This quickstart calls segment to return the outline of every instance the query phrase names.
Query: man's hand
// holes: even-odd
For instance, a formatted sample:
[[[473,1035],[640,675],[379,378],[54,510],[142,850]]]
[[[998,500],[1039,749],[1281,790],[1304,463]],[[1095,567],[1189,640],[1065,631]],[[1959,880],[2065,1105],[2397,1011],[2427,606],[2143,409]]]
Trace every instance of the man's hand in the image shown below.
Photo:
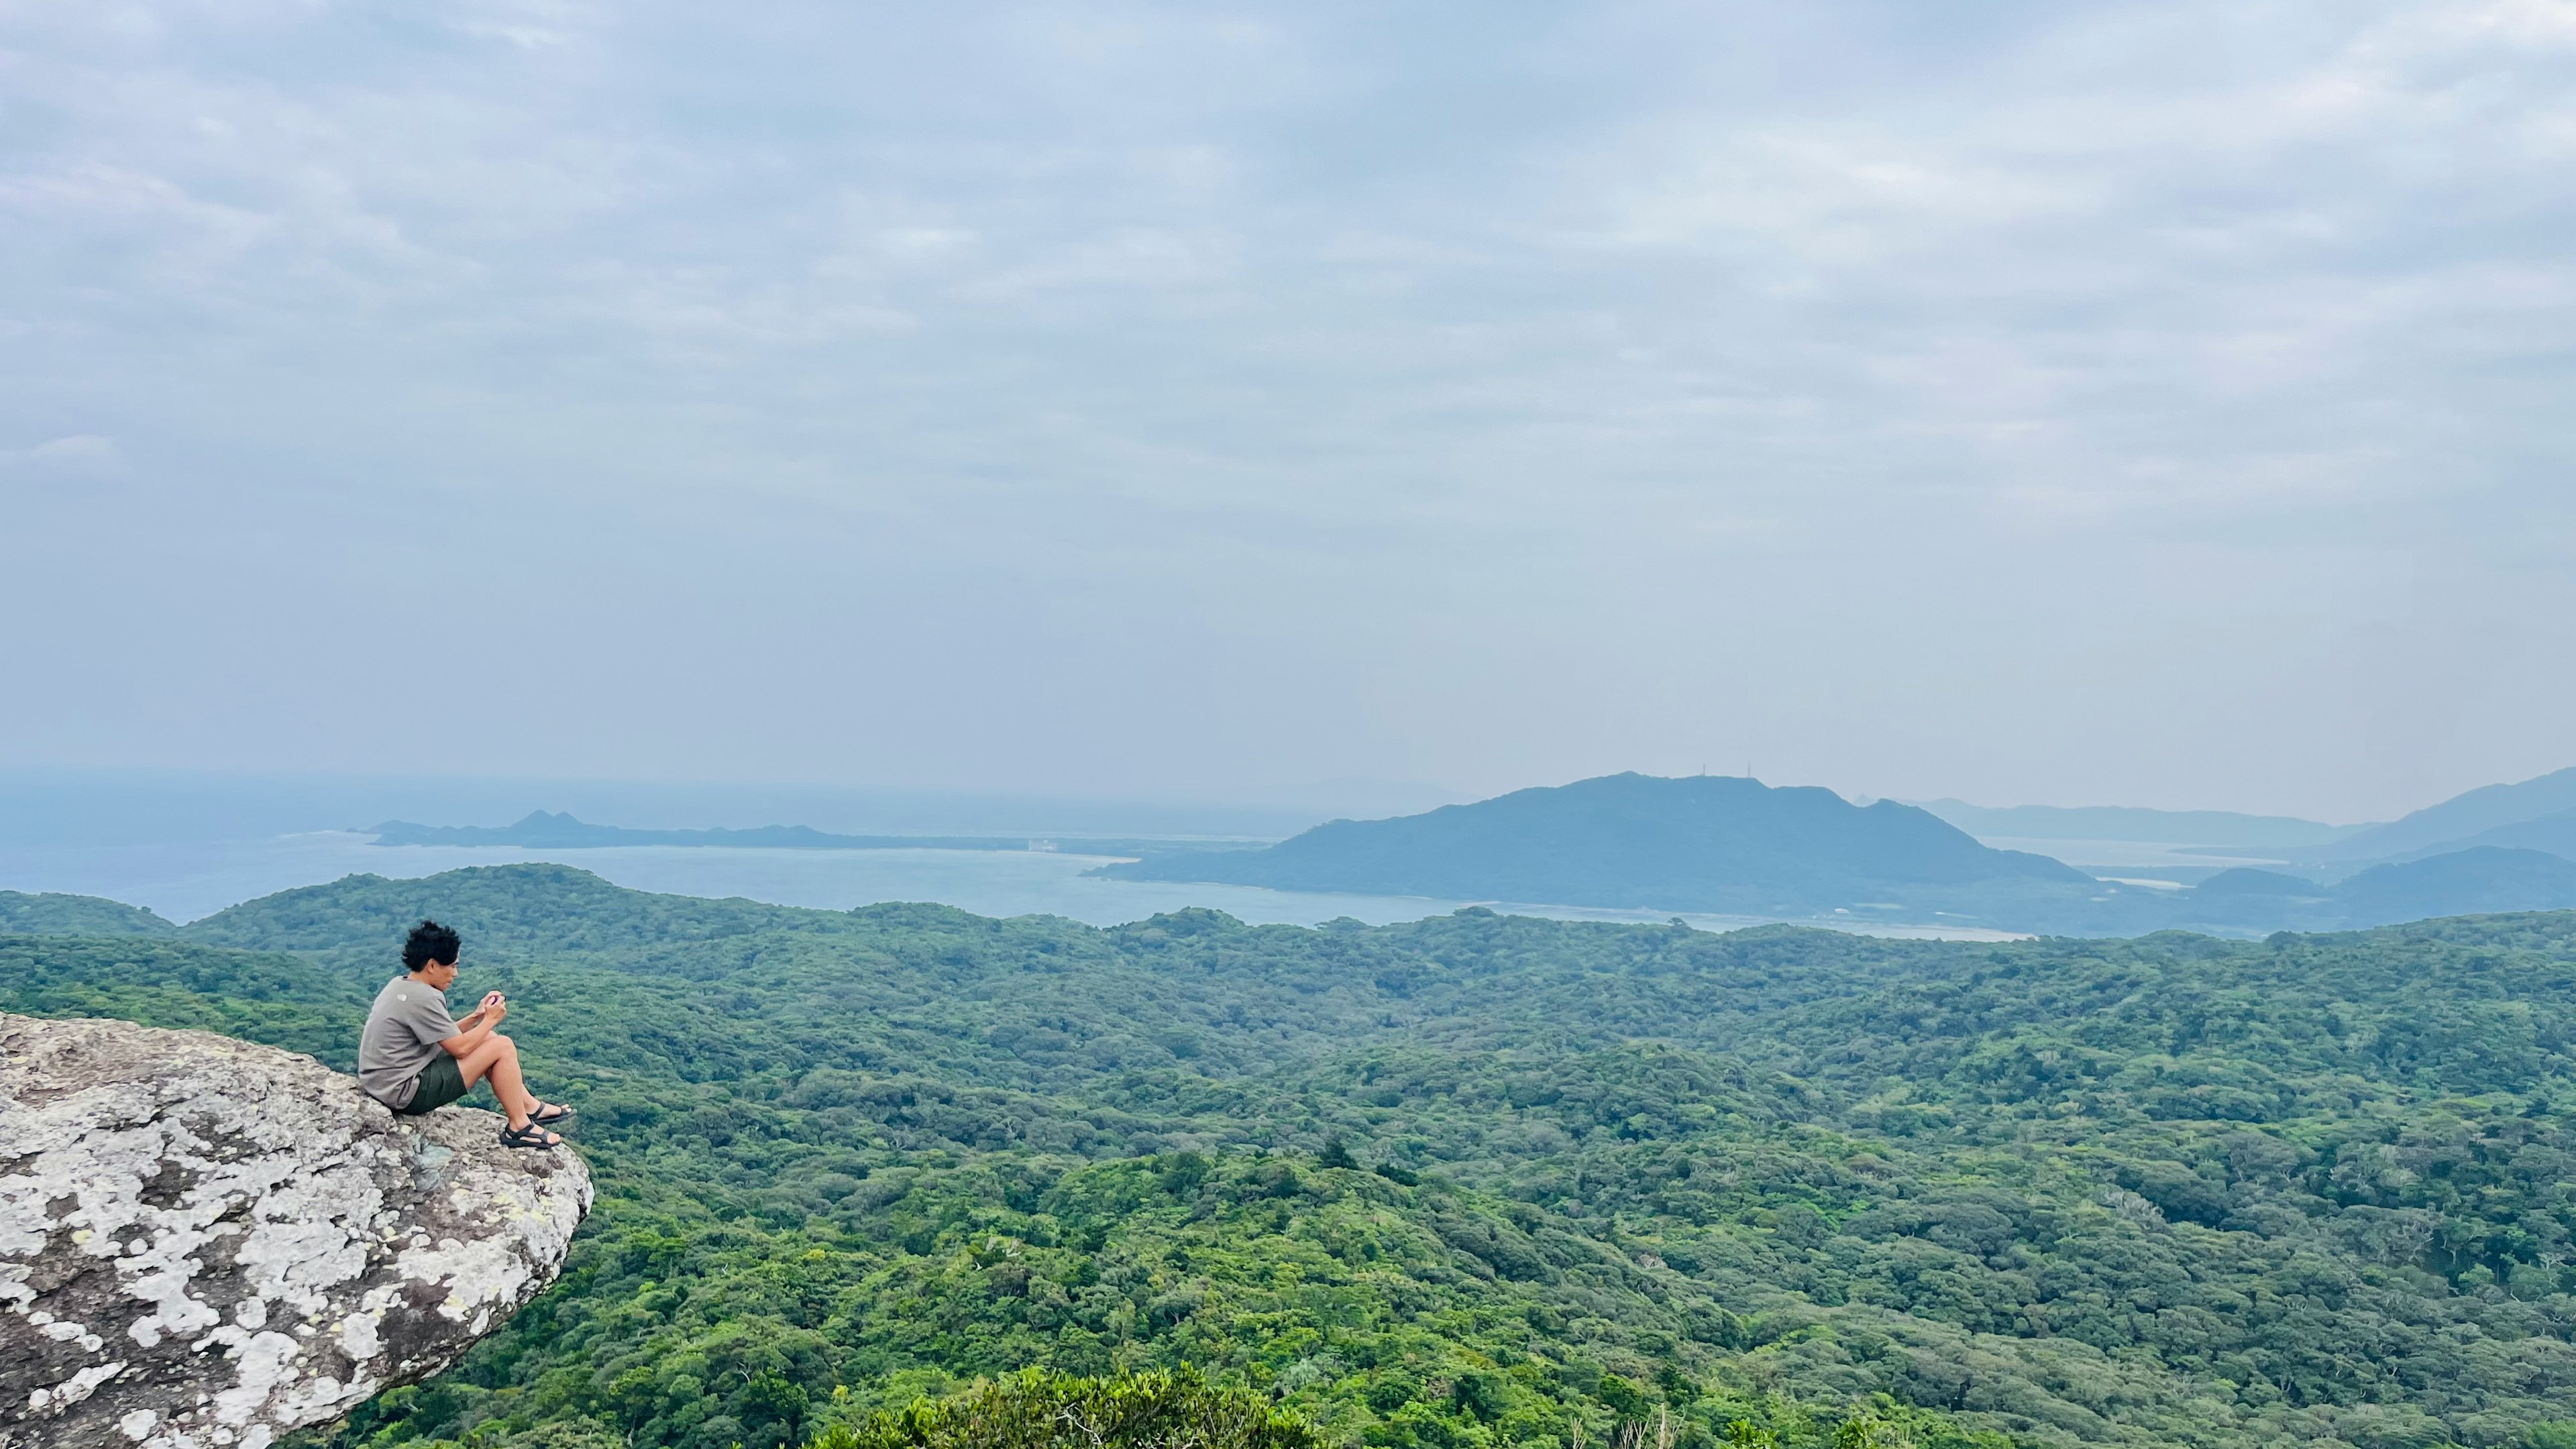
[[[486,994],[475,1010],[456,1022],[457,1033],[439,1044],[454,1057],[462,1059],[480,1047],[507,1014],[506,999],[500,991],[493,991]]]

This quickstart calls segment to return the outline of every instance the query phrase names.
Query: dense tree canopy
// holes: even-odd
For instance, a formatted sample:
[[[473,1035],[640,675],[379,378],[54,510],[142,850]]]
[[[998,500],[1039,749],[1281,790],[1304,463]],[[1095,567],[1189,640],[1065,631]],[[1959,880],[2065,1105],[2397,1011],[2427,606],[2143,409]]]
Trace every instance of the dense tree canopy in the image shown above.
[[[408,922],[431,913],[466,932],[465,995],[500,986],[538,1085],[576,1100],[602,1197],[562,1282],[440,1381],[383,1395],[338,1432],[340,1444],[777,1449],[987,1376],[1182,1370],[1278,1398],[1334,1441],[1443,1449],[1601,1441],[1658,1416],[1676,1443],[2148,1444],[2566,1445],[2576,1413],[2576,1145],[2557,1106],[2576,1095],[2576,916],[2500,916],[2245,944],[2188,936],[1979,944],[1897,942],[1781,928],[1735,933],[1542,921],[1471,911],[1402,926],[1253,927],[1197,910],[1111,930],[910,905],[831,913],[631,893],[562,868],[526,865],[400,882],[363,877],[248,904],[161,938],[0,938],[0,1010],[117,1015],[274,1041],[349,1066],[357,1023]]]
[[[37,935],[93,935],[166,934],[176,929],[172,923],[149,910],[99,898],[67,894],[0,891],[0,934]]]

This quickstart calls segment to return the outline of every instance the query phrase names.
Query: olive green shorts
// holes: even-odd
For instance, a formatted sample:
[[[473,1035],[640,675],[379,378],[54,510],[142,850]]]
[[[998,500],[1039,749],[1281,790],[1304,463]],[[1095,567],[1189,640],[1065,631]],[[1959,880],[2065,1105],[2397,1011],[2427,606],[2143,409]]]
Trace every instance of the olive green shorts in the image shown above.
[[[470,1091],[462,1078],[457,1060],[442,1050],[417,1078],[413,1096],[406,1105],[396,1110],[402,1115],[423,1115],[464,1097]]]

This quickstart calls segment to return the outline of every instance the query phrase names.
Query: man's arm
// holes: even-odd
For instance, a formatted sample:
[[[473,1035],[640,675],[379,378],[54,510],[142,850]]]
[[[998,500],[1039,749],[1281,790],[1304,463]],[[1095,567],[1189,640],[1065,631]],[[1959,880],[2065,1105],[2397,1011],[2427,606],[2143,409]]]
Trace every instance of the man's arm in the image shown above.
[[[447,1038],[438,1043],[453,1057],[462,1059],[480,1047],[498,1027],[507,1009],[499,1003],[488,1000],[457,1025],[461,1028],[456,1035]]]

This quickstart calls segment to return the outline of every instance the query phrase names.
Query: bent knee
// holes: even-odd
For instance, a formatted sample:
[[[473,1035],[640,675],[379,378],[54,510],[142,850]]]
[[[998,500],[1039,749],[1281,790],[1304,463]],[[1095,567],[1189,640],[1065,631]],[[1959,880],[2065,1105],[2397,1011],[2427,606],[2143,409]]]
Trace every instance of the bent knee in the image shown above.
[[[497,1044],[505,1051],[515,1052],[515,1041],[506,1034],[495,1033],[490,1040]]]

